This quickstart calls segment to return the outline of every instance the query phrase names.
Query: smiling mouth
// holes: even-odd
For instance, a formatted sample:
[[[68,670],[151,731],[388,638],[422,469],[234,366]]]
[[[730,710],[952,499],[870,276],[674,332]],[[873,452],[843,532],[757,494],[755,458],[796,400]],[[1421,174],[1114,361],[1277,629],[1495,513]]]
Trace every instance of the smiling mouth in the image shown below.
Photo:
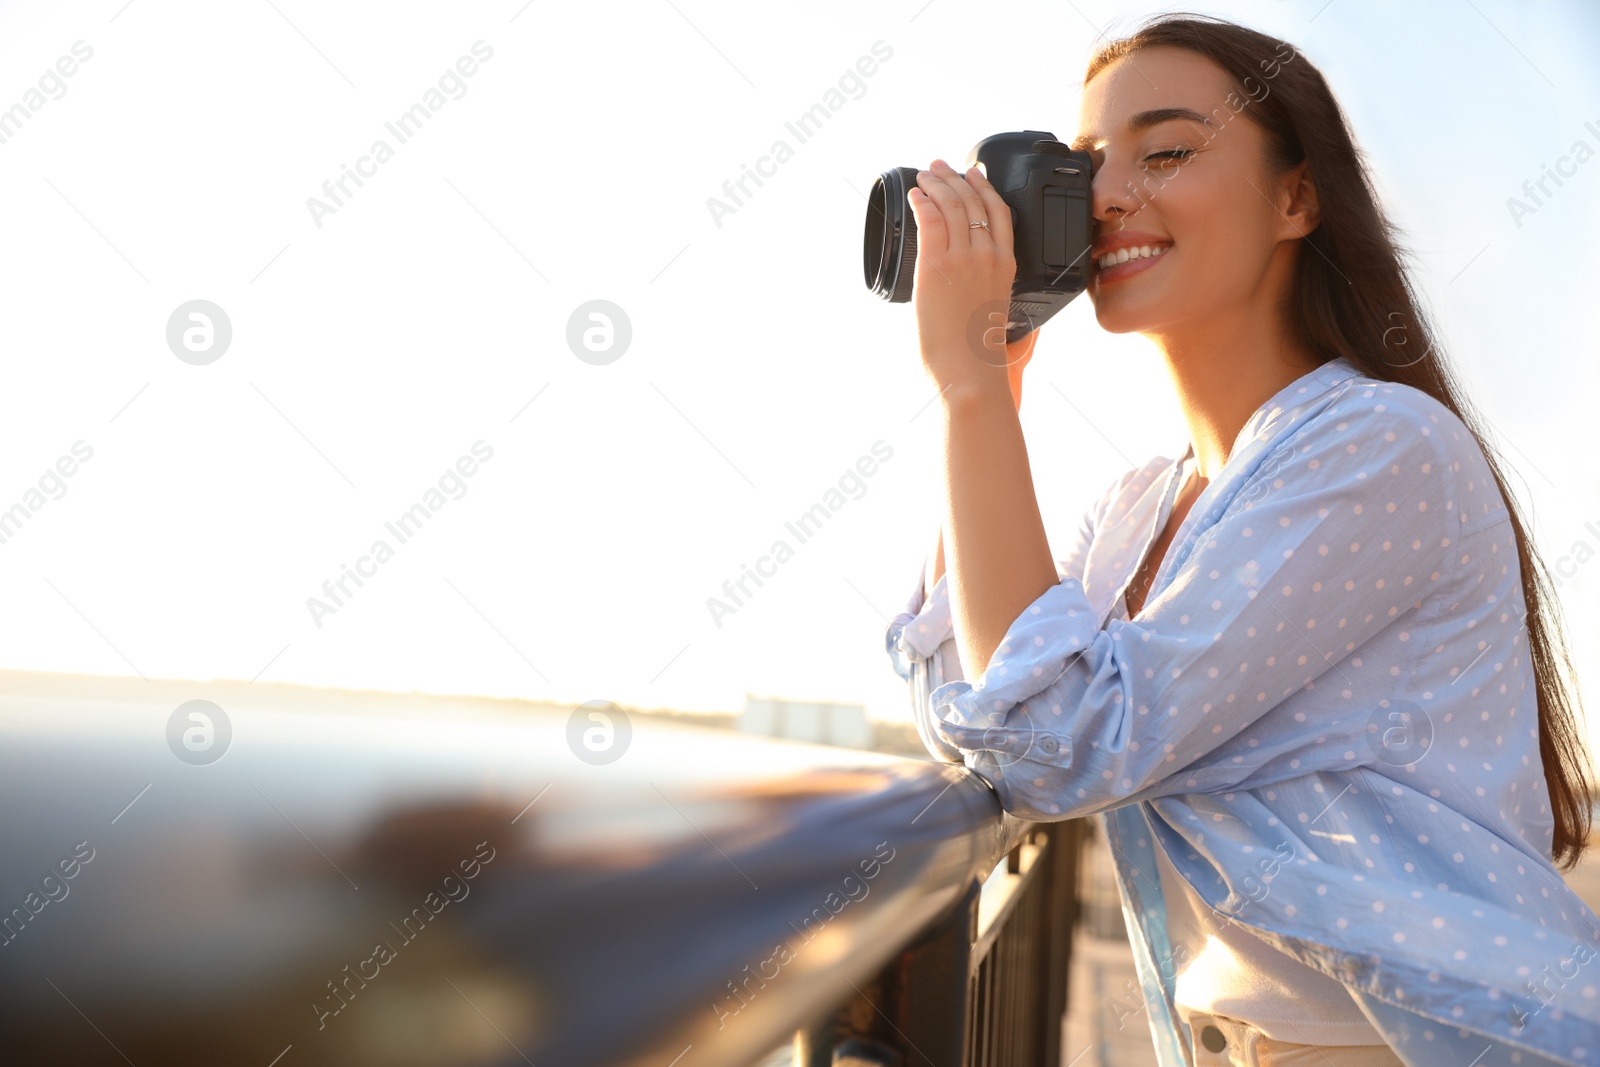
[[[1170,244],[1132,246],[1106,254],[1096,261],[1094,276],[1097,284],[1109,283],[1152,268],[1160,261],[1171,248]]]
[[[1098,259],[1097,265],[1102,271],[1124,263],[1145,258],[1153,258],[1158,257],[1166,252],[1170,245],[1145,245],[1124,248],[1106,254]]]

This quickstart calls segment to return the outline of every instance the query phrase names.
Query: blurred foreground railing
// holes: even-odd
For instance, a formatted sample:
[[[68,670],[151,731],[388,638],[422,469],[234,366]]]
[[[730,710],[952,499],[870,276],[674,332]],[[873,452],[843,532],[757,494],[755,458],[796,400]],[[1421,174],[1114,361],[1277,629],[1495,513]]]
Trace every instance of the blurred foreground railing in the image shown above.
[[[209,694],[226,717],[222,756],[186,748],[173,713],[206,687],[86,680],[79,689],[45,691],[10,679],[0,683],[0,1040],[6,1062],[159,1065],[511,1064],[747,1067],[791,1034],[804,1067],[832,1063],[838,1046],[868,1062],[946,1065],[1057,1063],[1073,899],[1077,824],[1027,825],[1001,813],[992,790],[961,767],[672,726],[636,715],[620,759],[593,764],[581,738],[595,720],[559,714],[409,713],[410,700],[372,701],[357,714],[235,692]]]

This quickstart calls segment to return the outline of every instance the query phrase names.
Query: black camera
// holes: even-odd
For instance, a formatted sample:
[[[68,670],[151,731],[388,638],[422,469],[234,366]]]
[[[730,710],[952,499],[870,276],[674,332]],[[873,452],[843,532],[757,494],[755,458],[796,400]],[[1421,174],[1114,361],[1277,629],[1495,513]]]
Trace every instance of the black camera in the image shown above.
[[[986,176],[1012,211],[1016,271],[1005,338],[1013,342],[1039,327],[1084,290],[1088,279],[1092,227],[1091,162],[1088,153],[1073,150],[1046,131],[1020,131],[992,135],[981,140],[968,155],[967,167],[981,162]],[[917,248],[917,227],[906,196],[916,182],[917,168],[900,167],[884,172],[874,183],[867,207],[864,242],[864,271],[867,287],[887,301],[901,303],[911,301]]]

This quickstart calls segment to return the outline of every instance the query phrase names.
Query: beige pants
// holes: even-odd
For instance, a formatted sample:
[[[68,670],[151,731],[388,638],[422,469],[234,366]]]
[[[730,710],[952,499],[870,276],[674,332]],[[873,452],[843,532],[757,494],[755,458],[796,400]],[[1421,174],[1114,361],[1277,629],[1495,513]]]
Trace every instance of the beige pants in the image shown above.
[[[1228,1017],[1195,1012],[1187,1016],[1193,1038],[1192,1056],[1195,1067],[1405,1067],[1404,1062],[1386,1045],[1322,1046],[1292,1043],[1270,1038],[1248,1023]]]

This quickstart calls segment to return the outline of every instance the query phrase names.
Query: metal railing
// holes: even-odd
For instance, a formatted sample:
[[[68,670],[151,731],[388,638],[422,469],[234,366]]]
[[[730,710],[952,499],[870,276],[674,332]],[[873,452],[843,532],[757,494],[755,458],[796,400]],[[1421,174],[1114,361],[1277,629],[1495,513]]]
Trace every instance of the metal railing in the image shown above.
[[[206,686],[98,680],[48,692],[13,674],[0,681],[0,1043],[9,1062],[96,1064],[499,1064],[747,1067],[793,1034],[798,1064],[813,1067],[854,1051],[862,1062],[947,1065],[1056,1063],[1072,920],[1077,824],[1025,824],[1002,813],[991,789],[963,767],[674,726],[635,715],[609,762],[585,748],[589,714],[414,714],[406,698],[371,698],[363,709],[295,710],[280,696],[235,690],[209,695],[227,730],[220,759],[196,754],[180,713]]]
[[[895,1065],[958,1064],[974,1067],[1058,1064],[1072,933],[1076,918],[1076,864],[1083,826],[1082,821],[1031,825],[985,883],[974,883],[951,913],[930,927],[826,1020],[796,1035],[796,1067],[819,1067],[833,1063],[834,1050],[850,1053],[860,1062]]]

